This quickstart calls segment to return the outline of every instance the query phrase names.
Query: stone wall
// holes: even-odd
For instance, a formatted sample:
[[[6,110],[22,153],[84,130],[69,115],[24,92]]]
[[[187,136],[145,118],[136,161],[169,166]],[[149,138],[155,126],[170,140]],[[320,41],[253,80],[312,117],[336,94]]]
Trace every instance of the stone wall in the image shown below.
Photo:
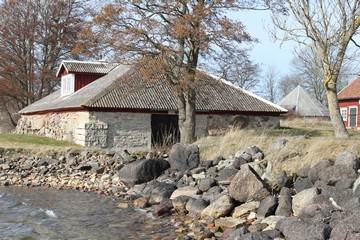
[[[151,149],[151,136],[152,132],[151,127],[151,113],[110,112],[69,112],[65,113],[56,113],[33,115],[23,115],[19,121],[15,133],[39,135],[54,138],[60,140],[68,140],[87,147],[98,147],[105,148],[126,149],[129,151],[146,151]],[[211,115],[201,114],[196,115],[196,137],[198,138],[210,135],[220,134],[232,127],[245,128],[265,129],[274,128],[279,126],[279,117],[273,116],[255,116],[233,115],[219,115],[213,114]]]
[[[89,112],[66,112],[64,113],[55,113],[32,115],[22,115],[15,129],[15,133],[22,134],[30,134],[44,136],[52,138],[59,140],[65,140],[72,141],[76,142],[76,128],[83,125],[89,121]]]
[[[126,149],[129,151],[142,151],[151,149],[151,114],[143,113],[114,112],[91,112],[90,117],[90,122],[96,121],[100,122],[107,123],[107,147],[111,148],[122,149]]]

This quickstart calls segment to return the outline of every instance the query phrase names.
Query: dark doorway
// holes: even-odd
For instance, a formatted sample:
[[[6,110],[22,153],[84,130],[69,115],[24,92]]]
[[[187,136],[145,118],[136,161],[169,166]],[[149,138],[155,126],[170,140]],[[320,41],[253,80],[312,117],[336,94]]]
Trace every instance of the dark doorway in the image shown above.
[[[170,115],[152,114],[151,117],[152,139],[152,146],[156,148],[171,146],[176,143],[180,141],[180,134],[178,124],[178,115]]]

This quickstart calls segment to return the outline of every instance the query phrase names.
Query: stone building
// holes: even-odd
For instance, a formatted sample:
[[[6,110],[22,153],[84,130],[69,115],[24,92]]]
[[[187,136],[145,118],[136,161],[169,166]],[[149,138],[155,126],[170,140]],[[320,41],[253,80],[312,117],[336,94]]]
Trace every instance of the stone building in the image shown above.
[[[138,72],[137,66],[100,62],[63,61],[57,73],[57,77],[61,77],[61,89],[19,111],[21,117],[16,128],[16,133],[41,135],[61,140],[69,140],[84,146],[93,147],[124,149],[131,151],[149,150],[155,145],[175,141],[179,138],[177,107],[177,100],[174,87],[159,74],[155,79],[143,79]],[[242,128],[274,128],[279,126],[279,114],[286,112],[286,110],[255,95],[234,86],[222,80],[217,79],[206,74],[196,81],[196,136],[200,137],[222,131],[231,126],[236,126]]]

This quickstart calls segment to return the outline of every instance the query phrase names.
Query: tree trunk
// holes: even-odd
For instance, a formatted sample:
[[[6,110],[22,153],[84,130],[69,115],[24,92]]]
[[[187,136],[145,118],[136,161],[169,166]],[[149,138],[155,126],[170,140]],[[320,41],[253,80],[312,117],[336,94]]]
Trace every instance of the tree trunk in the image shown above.
[[[178,95],[178,103],[179,119],[180,141],[182,143],[193,143],[195,140],[195,120],[196,116],[195,107],[195,99],[196,97],[195,90],[190,88],[183,91],[179,94]]]
[[[325,81],[326,93],[327,98],[330,117],[333,127],[336,139],[337,138],[349,138],[349,134],[344,124],[340,111],[338,103],[338,99],[337,94],[335,81],[332,76],[328,76],[326,77],[327,81]]]

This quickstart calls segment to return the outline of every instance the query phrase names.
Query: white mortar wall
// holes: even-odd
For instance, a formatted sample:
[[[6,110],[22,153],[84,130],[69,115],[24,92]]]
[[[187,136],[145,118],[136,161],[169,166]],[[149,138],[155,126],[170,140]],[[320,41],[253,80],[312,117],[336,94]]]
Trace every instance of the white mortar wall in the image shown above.
[[[78,137],[76,133],[76,129],[84,124],[89,122],[89,112],[66,112],[64,113],[55,113],[32,115],[22,115],[16,127],[15,132],[21,134],[31,134],[53,138],[59,140],[77,141]]]

